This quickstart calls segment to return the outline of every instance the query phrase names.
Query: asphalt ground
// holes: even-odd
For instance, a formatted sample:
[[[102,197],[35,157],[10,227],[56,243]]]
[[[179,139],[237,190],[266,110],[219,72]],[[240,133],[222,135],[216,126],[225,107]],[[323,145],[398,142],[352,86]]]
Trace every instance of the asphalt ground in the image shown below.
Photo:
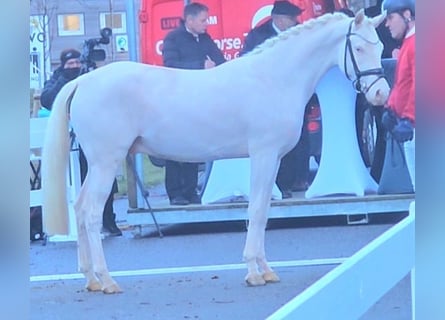
[[[135,229],[125,226],[124,215],[119,212],[118,220],[124,231],[123,237],[106,237],[103,242],[109,270],[117,274],[114,278],[125,292],[115,295],[87,292],[84,288],[85,281],[77,272],[76,242],[49,242],[43,247],[41,240],[30,244],[30,319],[246,319],[264,319],[338,265],[329,259],[346,259],[404,217],[404,213],[373,215],[368,225],[347,225],[345,216],[310,218],[302,218],[270,220],[266,234],[266,251],[269,261],[276,265],[275,269],[280,277],[281,282],[260,287],[247,287],[244,282],[246,270],[241,257],[246,233],[244,222],[201,223],[163,226],[164,238],[159,238],[154,227],[145,227],[141,237],[136,237]],[[361,319],[386,319],[391,320],[411,318],[411,300],[410,277],[407,276],[372,307]],[[333,302],[342,298],[340,292]]]

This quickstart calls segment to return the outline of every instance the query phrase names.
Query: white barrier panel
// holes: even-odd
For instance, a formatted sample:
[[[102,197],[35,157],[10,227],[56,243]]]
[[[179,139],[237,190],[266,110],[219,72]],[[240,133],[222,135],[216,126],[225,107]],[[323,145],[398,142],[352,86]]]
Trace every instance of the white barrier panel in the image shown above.
[[[214,161],[212,167],[207,184],[202,197],[202,203],[206,204],[218,202],[229,202],[234,199],[241,198],[247,202],[250,188],[250,159],[246,158],[240,158],[238,159],[227,159]],[[272,199],[281,199],[281,193],[275,183],[272,193]]]
[[[41,189],[37,189],[35,190],[31,190],[30,193],[30,207],[34,207],[43,205],[42,204],[41,197]]]
[[[305,194],[306,198],[310,198],[338,194],[350,194],[362,196],[366,193],[376,193],[378,186],[369,173],[362,160],[357,140],[355,124],[355,107],[356,93],[351,83],[337,67],[329,70],[318,83],[316,90],[320,104],[322,119],[322,148],[320,164],[313,182]]]
[[[415,244],[414,240],[415,224],[415,210],[413,201],[410,207],[410,212],[409,216],[374,240],[340,265],[268,317],[269,320],[280,319],[358,319],[387,292],[414,268],[414,260]],[[412,312],[414,316],[414,306]]]
[[[30,146],[31,152],[32,154],[41,149],[43,145],[44,137],[48,119],[46,118],[31,118],[30,121]],[[37,153],[40,154],[40,152]]]

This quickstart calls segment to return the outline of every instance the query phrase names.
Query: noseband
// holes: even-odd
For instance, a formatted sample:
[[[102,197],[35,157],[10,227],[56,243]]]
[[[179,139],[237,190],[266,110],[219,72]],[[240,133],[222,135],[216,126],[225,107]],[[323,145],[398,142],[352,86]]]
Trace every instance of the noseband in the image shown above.
[[[378,42],[372,42],[364,38],[360,35],[356,33],[351,32],[352,28],[353,21],[351,21],[346,38],[345,50],[344,63],[345,74],[349,80],[353,81],[353,85],[356,91],[361,93],[366,94],[369,90],[376,82],[382,78],[385,78],[384,72],[383,68],[377,68],[361,71],[358,66],[353,52],[351,41],[351,36],[357,36],[361,38],[365,41],[374,45],[378,44]],[[362,88],[360,79],[363,77],[369,76],[371,75],[376,75],[377,77],[368,87]],[[354,68],[355,77],[356,76],[355,80],[352,80],[349,75],[347,69],[347,57],[348,51]]]

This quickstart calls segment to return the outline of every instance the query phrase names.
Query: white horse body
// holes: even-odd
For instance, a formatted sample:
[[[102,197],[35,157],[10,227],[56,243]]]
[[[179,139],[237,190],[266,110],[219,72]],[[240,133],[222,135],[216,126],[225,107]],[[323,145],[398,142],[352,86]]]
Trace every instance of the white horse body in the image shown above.
[[[131,62],[112,63],[80,77],[66,85],[57,96],[49,122],[42,163],[45,221],[48,234],[66,231],[60,222],[53,222],[66,207],[63,161],[67,153],[67,116],[69,112],[74,130],[88,160],[89,171],[75,207],[78,226],[79,266],[87,279],[87,288],[111,293],[121,291],[108,274],[100,238],[101,217],[104,204],[117,169],[128,152],[140,152],[163,158],[188,162],[200,162],[226,158],[251,157],[251,186],[248,211],[249,225],[244,253],[248,269],[247,282],[253,286],[279,280],[267,263],[264,248],[264,233],[272,189],[281,157],[295,145],[300,135],[305,105],[314,91],[318,80],[334,65],[342,66],[345,53],[345,36],[352,19],[337,14],[329,15],[294,28],[268,41],[250,54],[208,70],[183,70],[152,66]],[[373,28],[361,11],[355,19],[353,31],[362,33],[354,41],[354,46],[362,46],[362,54],[358,53],[356,59],[361,69],[381,68],[380,55],[382,47]],[[368,75],[361,81],[368,88],[367,99],[374,104],[383,104],[390,88],[384,79],[376,80],[377,76]],[[350,58],[345,67],[353,71]]]
[[[249,73],[244,71],[240,59],[209,70],[189,71],[156,67],[132,62],[124,62],[112,63],[78,79],[76,94],[73,99],[73,104],[82,105],[71,111],[71,119],[81,143],[84,136],[90,138],[97,126],[97,117],[110,117],[111,126],[104,129],[117,145],[122,141],[128,151],[128,143],[132,144],[136,137],[144,137],[134,142],[134,151],[143,152],[162,157],[180,161],[199,161],[248,156],[252,137],[259,136],[269,136],[275,141],[275,136],[283,136],[284,130],[289,138],[283,152],[288,151],[297,140],[302,123],[302,110],[296,110],[295,105],[309,99],[308,94],[304,94],[293,85],[289,88],[289,83],[274,84],[279,87],[274,91],[270,89],[273,84],[264,82],[258,85],[258,79],[265,76],[253,71]],[[273,114],[281,124],[277,129],[269,118],[269,114]],[[116,79],[111,80],[105,77],[111,73],[116,75]],[[130,141],[125,138],[119,128],[125,129],[125,133]],[[270,109],[267,115],[261,115],[262,110]],[[99,71],[105,74],[102,83]],[[225,88],[230,88],[232,92],[228,94]],[[94,97],[90,92],[94,86]],[[101,127],[100,135],[105,134]],[[116,88],[123,89],[116,92]],[[250,120],[256,118],[255,123]]]

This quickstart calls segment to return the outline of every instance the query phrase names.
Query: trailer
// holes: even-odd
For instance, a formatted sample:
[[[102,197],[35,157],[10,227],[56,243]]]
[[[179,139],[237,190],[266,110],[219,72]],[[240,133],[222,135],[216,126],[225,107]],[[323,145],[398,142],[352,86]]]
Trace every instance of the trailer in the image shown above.
[[[295,198],[280,200],[273,200],[269,212],[268,219],[334,216],[346,216],[348,224],[359,224],[368,223],[370,215],[381,213],[408,212],[410,204],[416,199],[414,193],[383,195],[370,195],[360,196],[342,195],[309,199],[304,198],[304,192],[299,192]],[[227,203],[219,203],[203,205],[172,206],[168,205],[168,198],[160,201],[153,201],[149,208],[129,208],[126,221],[130,227],[136,227],[136,234],[141,233],[142,227],[149,226],[178,224],[212,222],[241,221],[248,221],[247,210],[248,202],[242,201]]]

